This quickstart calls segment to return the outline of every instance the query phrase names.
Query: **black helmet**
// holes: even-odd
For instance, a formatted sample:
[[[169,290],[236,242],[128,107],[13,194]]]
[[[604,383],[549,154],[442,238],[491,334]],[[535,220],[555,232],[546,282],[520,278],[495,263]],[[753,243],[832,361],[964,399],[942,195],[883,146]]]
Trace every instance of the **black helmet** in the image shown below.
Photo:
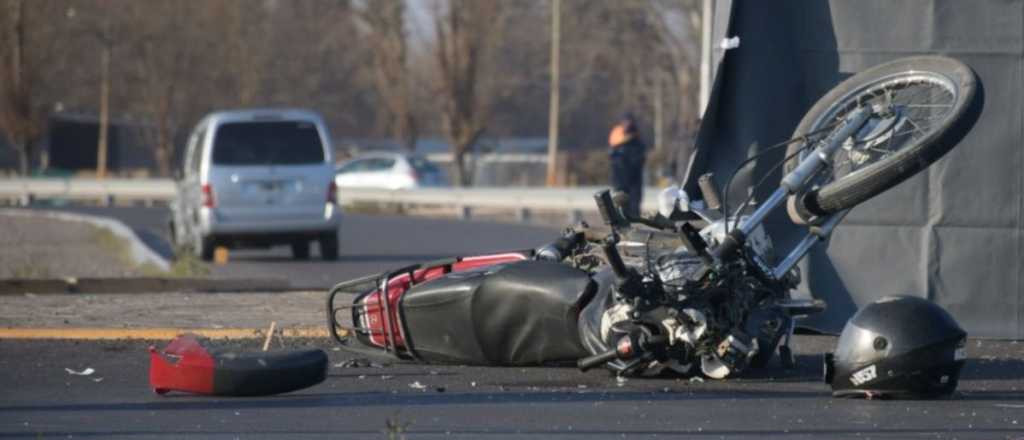
[[[846,324],[839,338],[835,353],[825,354],[825,381],[832,386],[834,397],[860,397],[927,398],[948,396],[955,390],[965,358],[963,349],[967,334],[943,308],[925,299],[908,296],[895,296],[881,299],[862,308]]]

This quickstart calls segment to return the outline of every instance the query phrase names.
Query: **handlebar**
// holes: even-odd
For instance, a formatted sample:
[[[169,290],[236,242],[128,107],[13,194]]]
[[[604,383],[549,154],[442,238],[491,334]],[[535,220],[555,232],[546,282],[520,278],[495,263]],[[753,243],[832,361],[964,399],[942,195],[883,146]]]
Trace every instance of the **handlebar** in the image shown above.
[[[637,330],[620,338],[615,347],[604,352],[580,359],[577,363],[577,367],[582,371],[586,371],[592,368],[614,360],[630,360],[645,355],[653,350],[668,342],[668,338],[663,335],[653,335],[646,331]]]
[[[586,371],[592,368],[617,359],[618,355],[617,351],[613,348],[605,352],[583,358],[577,361],[577,366],[580,371]]]
[[[614,241],[610,240],[607,240],[602,243],[602,249],[613,272],[619,280],[620,282],[624,282],[634,276],[624,263]]]
[[[537,259],[555,261],[561,261],[566,257],[572,255],[576,250],[580,246],[585,242],[586,238],[584,233],[579,231],[571,230],[552,243],[542,247],[537,250]]]

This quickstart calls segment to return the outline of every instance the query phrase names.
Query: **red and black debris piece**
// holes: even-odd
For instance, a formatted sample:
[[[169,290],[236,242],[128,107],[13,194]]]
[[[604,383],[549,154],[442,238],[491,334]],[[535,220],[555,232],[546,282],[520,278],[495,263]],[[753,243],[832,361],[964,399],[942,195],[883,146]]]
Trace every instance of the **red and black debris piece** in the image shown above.
[[[325,380],[328,361],[326,353],[318,349],[270,352],[249,352],[217,351],[208,349],[201,338],[193,334],[185,334],[177,337],[162,350],[150,347],[151,366],[150,373],[150,384],[154,391],[161,395],[174,391],[220,396],[256,396],[283,393],[313,386]]]

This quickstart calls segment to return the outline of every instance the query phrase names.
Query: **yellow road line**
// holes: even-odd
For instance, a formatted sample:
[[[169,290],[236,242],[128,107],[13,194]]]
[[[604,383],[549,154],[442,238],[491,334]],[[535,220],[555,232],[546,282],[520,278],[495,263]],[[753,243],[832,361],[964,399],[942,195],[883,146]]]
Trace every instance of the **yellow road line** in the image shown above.
[[[0,328],[0,339],[63,339],[86,340],[141,339],[172,339],[178,335],[185,333],[194,333],[208,338],[227,339],[241,339],[263,337],[267,329],[247,328],[222,328],[218,329],[200,328]],[[284,337],[329,337],[327,329],[320,327],[282,328],[279,333]]]

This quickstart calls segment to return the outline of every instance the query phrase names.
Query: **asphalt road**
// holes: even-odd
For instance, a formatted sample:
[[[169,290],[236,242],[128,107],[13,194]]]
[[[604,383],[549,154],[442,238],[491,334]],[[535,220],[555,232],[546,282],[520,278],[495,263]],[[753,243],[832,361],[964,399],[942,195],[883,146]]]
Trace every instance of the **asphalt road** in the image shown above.
[[[269,249],[231,250],[228,265],[212,266],[213,276],[239,278],[286,278],[298,289],[327,289],[337,282],[406,265],[448,257],[533,248],[553,241],[565,225],[528,225],[392,216],[376,216],[346,213],[342,221],[340,258],[331,262],[319,260],[315,244],[311,259],[304,261],[293,260],[288,246],[279,246]],[[169,212],[166,208],[68,206],[64,207],[40,207],[115,218],[128,225],[147,245],[167,259],[173,254],[168,241],[167,223]]]
[[[740,438],[1024,438],[1024,382],[1021,378],[1023,346],[1008,342],[972,341],[968,347],[969,359],[957,397],[948,400],[894,401],[833,399],[819,377],[820,352],[831,348],[833,337],[797,336],[798,369],[787,371],[775,366],[734,380],[697,382],[678,378],[631,379],[622,383],[601,370],[582,373],[565,367],[495,368],[398,364],[347,369],[336,365],[349,358],[344,353],[330,350],[331,364],[326,382],[298,392],[269,397],[223,398],[173,394],[158,397],[148,388],[146,342],[0,341],[0,438],[92,438],[299,439],[386,438],[389,424],[396,438]],[[327,340],[294,341],[291,346],[331,347]],[[82,369],[88,367],[97,371],[91,376],[70,376],[63,368]]]
[[[346,368],[333,366],[348,358],[325,340],[301,341],[306,345],[328,349],[332,366],[324,384],[281,396],[250,398],[220,398],[174,394],[162,398],[149,391],[147,341],[96,342],[0,340],[0,438],[283,438],[287,439],[384,438],[469,438],[931,438],[1024,438],[1024,344],[1002,341],[969,341],[968,361],[958,393],[953,399],[925,401],[874,401],[833,399],[820,378],[820,354],[833,348],[833,337],[797,336],[794,348],[800,364],[796,370],[783,370],[775,365],[734,380],[698,382],[682,378],[631,379],[622,383],[601,370],[582,373],[566,367],[496,368],[394,364],[380,367]],[[284,276],[303,283],[322,284],[412,262],[457,254],[530,247],[546,242],[558,231],[551,228],[406,218],[351,215],[343,228],[343,258],[335,263],[290,261],[286,250],[233,252],[231,263],[216,270],[231,276]],[[93,213],[117,217],[158,243],[164,227],[161,210],[137,208],[102,209]],[[80,369],[95,368],[93,376],[70,376],[64,368]]]

